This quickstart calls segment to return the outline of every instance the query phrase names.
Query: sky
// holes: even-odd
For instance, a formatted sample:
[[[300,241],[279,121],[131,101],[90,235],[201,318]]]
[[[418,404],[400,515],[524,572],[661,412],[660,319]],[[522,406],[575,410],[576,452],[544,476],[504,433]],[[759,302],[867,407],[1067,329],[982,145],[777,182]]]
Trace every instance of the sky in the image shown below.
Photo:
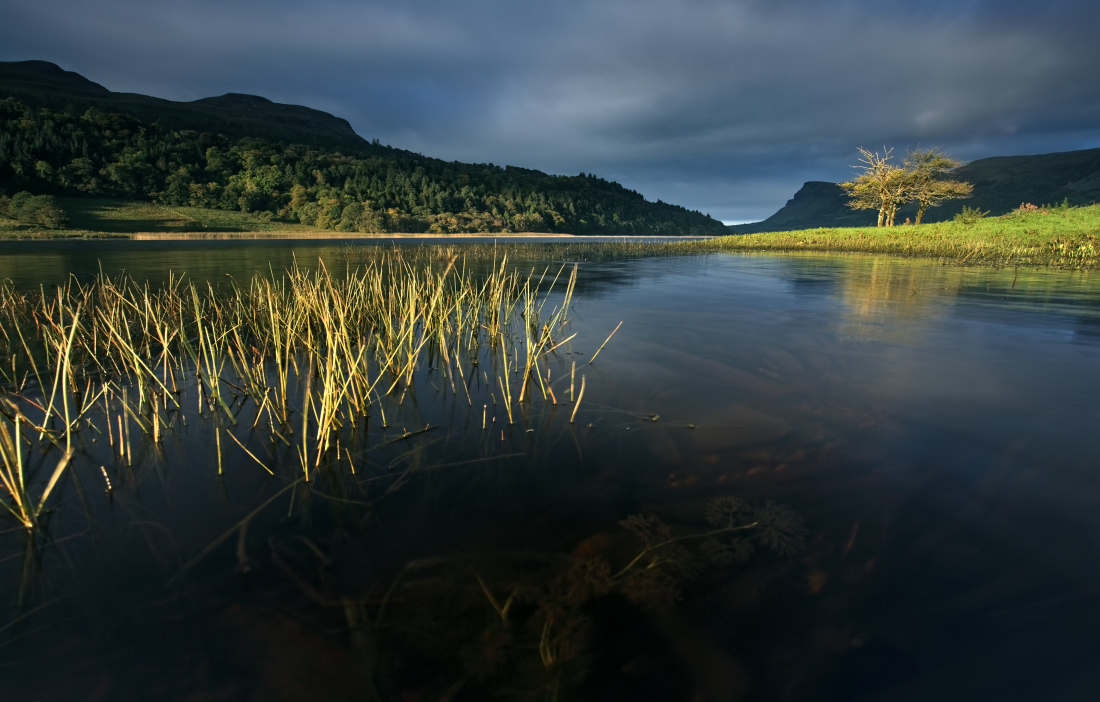
[[[939,147],[962,160],[1100,147],[1100,40],[1100,3],[1090,0],[560,0],[415,0],[379,2],[368,0],[172,0],[0,0],[0,60],[47,59],[114,90],[186,101],[235,91],[313,107],[345,118],[365,138],[443,159],[528,167],[559,174],[594,173],[657,199],[695,209],[727,222],[757,221],[773,214],[808,180],[845,181],[857,159],[856,149]]]

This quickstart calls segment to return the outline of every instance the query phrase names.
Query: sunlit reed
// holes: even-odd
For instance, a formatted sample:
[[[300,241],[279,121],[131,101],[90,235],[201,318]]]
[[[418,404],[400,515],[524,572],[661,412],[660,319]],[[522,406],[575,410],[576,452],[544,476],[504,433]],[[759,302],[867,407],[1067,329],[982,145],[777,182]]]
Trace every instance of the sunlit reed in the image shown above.
[[[499,359],[490,388],[499,388],[510,424],[516,422],[516,403],[530,402],[533,394],[554,405],[557,400],[538,364],[576,336],[564,332],[578,271],[572,266],[562,293],[552,293],[566,269],[525,274],[509,270],[506,255],[485,275],[475,276],[454,256],[442,265],[418,265],[395,254],[333,276],[322,263],[311,271],[297,266],[283,274],[258,275],[245,284],[197,285],[174,276],[157,290],[123,276],[100,276],[86,284],[73,279],[53,292],[26,293],[0,286],[0,376],[6,396],[0,411],[3,506],[31,529],[66,465],[89,451],[74,445],[74,434],[89,427],[106,438],[111,451],[127,465],[135,465],[133,426],[141,449],[144,441],[160,447],[163,431],[188,422],[181,401],[184,386],[195,389],[198,414],[213,424],[217,472],[222,473],[226,449],[221,433],[270,474],[274,470],[234,434],[244,402],[253,401],[254,411],[245,428],[265,430],[271,443],[295,444],[302,477],[307,483],[326,459],[340,463],[340,432],[351,432],[377,410],[383,428],[387,425],[384,405],[399,406],[414,388],[419,372],[442,372],[454,396],[473,404],[466,378],[477,378],[479,361]],[[22,458],[27,451],[49,451],[54,446],[62,457],[39,498],[32,500]],[[518,376],[518,398],[513,395],[511,374]]]

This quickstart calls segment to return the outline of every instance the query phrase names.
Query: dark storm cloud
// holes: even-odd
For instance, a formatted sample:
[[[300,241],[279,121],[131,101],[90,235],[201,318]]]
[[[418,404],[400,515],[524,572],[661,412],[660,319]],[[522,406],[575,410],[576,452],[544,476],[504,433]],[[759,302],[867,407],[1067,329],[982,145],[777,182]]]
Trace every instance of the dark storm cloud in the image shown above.
[[[258,93],[279,101],[306,104],[347,117],[362,136],[443,158],[522,165],[561,173],[596,172],[656,197],[732,220],[760,219],[775,210],[806,180],[846,178],[855,147],[937,145],[965,158],[1100,146],[1100,50],[1091,35],[1100,24],[1100,9],[1088,2],[945,2],[773,0],[769,1],[665,0],[523,2],[423,0],[388,4],[334,0],[313,3],[96,0],[5,0],[0,59],[50,59],[112,88],[186,100],[230,91]]]

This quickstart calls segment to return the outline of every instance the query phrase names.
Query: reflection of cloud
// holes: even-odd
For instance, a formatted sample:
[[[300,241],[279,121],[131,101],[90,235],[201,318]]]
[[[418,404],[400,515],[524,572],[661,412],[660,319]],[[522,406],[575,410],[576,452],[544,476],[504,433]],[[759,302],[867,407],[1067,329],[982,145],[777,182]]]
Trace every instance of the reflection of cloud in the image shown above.
[[[52,59],[113,89],[144,92],[175,99],[192,99],[231,91],[260,93],[279,101],[306,104],[347,117],[363,136],[448,159],[515,164],[563,173],[594,172],[620,179],[648,196],[703,209],[721,220],[757,219],[772,213],[807,179],[835,180],[847,176],[855,145],[940,145],[967,159],[1007,152],[1037,152],[1096,145],[1100,85],[1091,74],[1100,59],[1100,46],[1090,34],[1100,21],[1100,5],[1080,0],[973,2],[875,0],[821,3],[804,0],[560,0],[556,3],[420,0],[404,2],[321,0],[307,5],[283,2],[188,0],[172,3],[102,0],[98,2],[8,0],[0,30],[0,60]],[[1005,125],[1021,125],[1019,133],[1006,138]]]

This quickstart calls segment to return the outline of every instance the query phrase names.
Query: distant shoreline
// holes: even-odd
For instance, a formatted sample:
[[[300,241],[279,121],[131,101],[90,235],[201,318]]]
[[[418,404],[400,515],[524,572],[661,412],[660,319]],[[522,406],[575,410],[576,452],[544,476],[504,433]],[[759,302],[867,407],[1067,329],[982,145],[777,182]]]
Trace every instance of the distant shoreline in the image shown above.
[[[309,232],[171,232],[167,233],[149,232],[138,232],[125,235],[129,239],[146,241],[153,240],[194,240],[259,239],[425,239],[494,238],[574,238],[575,234],[522,232],[518,233],[375,233],[341,232],[326,230]]]
[[[131,240],[136,242],[207,241],[361,242],[420,241],[439,244],[502,240],[524,247],[540,240],[550,247],[556,241],[573,246],[608,246],[619,249],[620,255],[671,255],[749,252],[815,252],[880,254],[935,259],[947,264],[995,266],[1042,266],[1073,269],[1100,269],[1100,204],[1080,207],[1062,206],[1018,210],[998,217],[985,217],[980,213],[970,221],[950,221],[908,226],[816,229],[713,237],[684,236],[656,237],[607,235],[601,236],[530,232],[508,233],[364,233],[298,228],[269,231],[204,232],[131,232],[115,234],[78,229],[14,233],[0,237],[0,241],[65,241],[97,239]]]

